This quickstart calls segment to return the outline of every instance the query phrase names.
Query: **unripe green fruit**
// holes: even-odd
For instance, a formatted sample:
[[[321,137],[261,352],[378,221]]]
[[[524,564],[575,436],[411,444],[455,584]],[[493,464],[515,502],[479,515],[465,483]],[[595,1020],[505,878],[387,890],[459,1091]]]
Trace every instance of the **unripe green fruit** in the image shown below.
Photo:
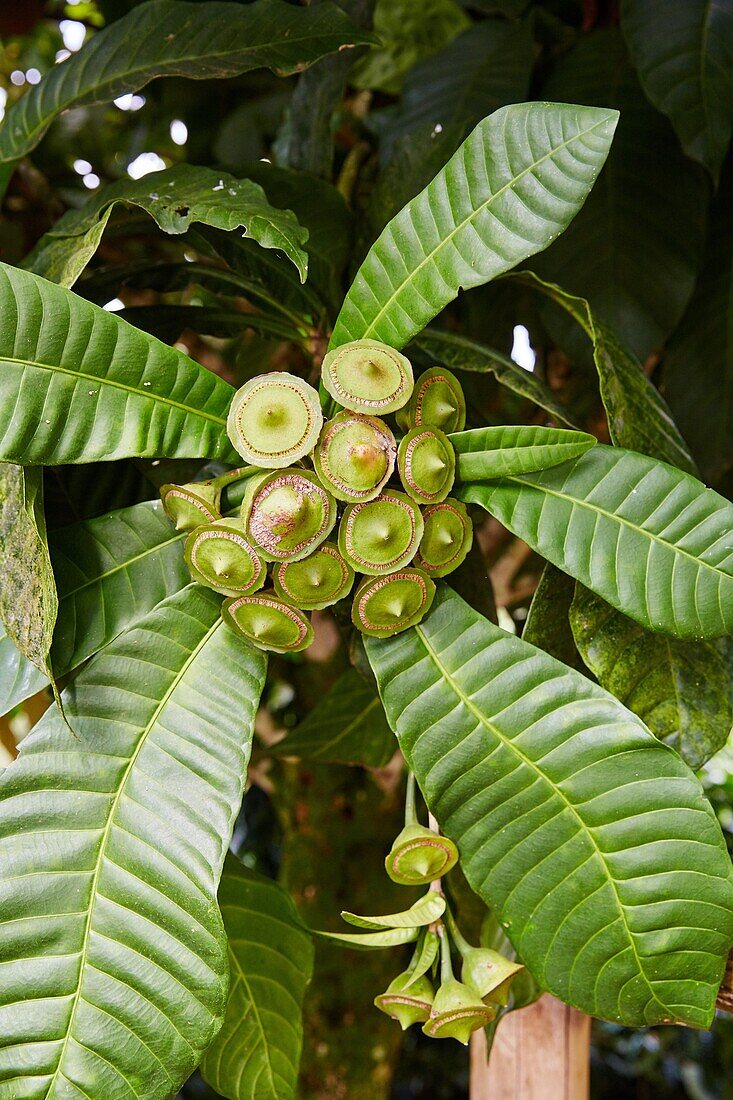
[[[323,420],[318,393],[300,378],[285,372],[273,372],[250,380],[238,390],[232,401],[227,423],[228,434],[234,448],[248,462],[262,468],[284,468],[308,454],[314,447],[322,426]]]
[[[341,553],[356,571],[372,576],[386,575],[407,564],[416,552],[424,530],[423,520],[418,507],[410,498],[399,492],[387,491],[372,501],[351,505],[346,508],[340,524],[338,542]]]
[[[429,1020],[423,1026],[423,1032],[433,1038],[455,1038],[466,1046],[472,1033],[490,1023],[496,1017],[496,1009],[486,1006],[472,989],[452,977],[442,983],[434,999]]]
[[[359,340],[342,345],[325,355],[322,367],[322,381],[327,392],[345,408],[364,413],[386,414],[400,408],[408,401],[414,385],[411,363],[404,355],[389,346],[373,340]]]
[[[183,485],[167,484],[160,487],[160,496],[165,513],[179,531],[191,531],[200,525],[214,522],[220,518],[220,508],[221,488],[208,482],[201,482]]]
[[[401,415],[409,428],[421,426],[438,428],[447,434],[460,431],[465,427],[466,415],[466,405],[463,390],[457,378],[449,370],[436,367],[423,372],[416,381],[408,406]]]
[[[398,467],[401,480],[406,492],[420,504],[432,504],[440,502],[448,496],[455,479],[455,452],[449,439],[441,430],[431,428],[418,427],[411,430],[401,441],[398,452]]]
[[[463,982],[472,987],[487,1005],[491,1003],[506,1006],[512,979],[524,968],[521,964],[513,962],[494,950],[487,948],[470,948],[464,952],[461,976]]]
[[[395,978],[384,993],[376,997],[374,1001],[375,1006],[392,1018],[399,1022],[403,1030],[416,1023],[428,1021],[434,996],[433,986],[428,978],[423,976],[412,982],[409,989],[405,988],[411,980],[411,971],[406,971]]]
[[[188,535],[184,549],[184,558],[194,580],[214,590],[230,596],[250,594],[263,587],[266,577],[266,568],[263,560],[246,540],[242,523],[234,519],[222,519],[210,524],[200,526]]]
[[[431,606],[435,593],[435,585],[425,573],[413,567],[407,567],[384,576],[365,578],[357,588],[352,607],[352,622],[363,633],[372,637],[383,638],[393,636],[420,622]]]
[[[393,433],[385,422],[376,417],[345,411],[325,423],[313,455],[314,465],[323,484],[338,499],[350,502],[368,501],[377,497],[394,470],[397,448]]]
[[[346,596],[352,588],[355,573],[332,542],[324,542],[307,558],[277,565],[273,572],[273,582],[276,593],[304,610],[319,610],[331,605]]]
[[[321,485],[316,475],[307,471],[289,470],[260,475],[248,483],[241,514],[248,538],[265,560],[277,562],[294,561],[309,555],[325,540],[336,522],[336,504],[334,499]]]
[[[302,612],[270,589],[251,595],[224,600],[221,612],[225,624],[247,639],[252,644],[261,649],[278,653],[301,651],[309,646],[313,639],[313,630],[309,621]]]
[[[419,824],[405,826],[393,843],[392,848],[385,861],[386,872],[392,880],[402,885],[416,885],[427,884],[448,873],[458,861],[459,855],[455,844],[447,837]]]
[[[473,536],[473,528],[466,509],[462,502],[450,497],[440,503],[429,506],[423,510],[424,531],[414,563],[432,577],[437,578],[445,576],[457,568],[465,559],[471,547]]]

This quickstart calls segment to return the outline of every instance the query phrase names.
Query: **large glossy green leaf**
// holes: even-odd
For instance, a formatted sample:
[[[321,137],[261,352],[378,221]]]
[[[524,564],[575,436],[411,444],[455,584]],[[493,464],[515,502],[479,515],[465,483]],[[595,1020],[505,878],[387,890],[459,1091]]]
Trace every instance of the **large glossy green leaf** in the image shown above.
[[[223,1025],[200,1066],[203,1077],[217,1093],[232,1100],[290,1100],[295,1093],[302,1040],[302,1004],[313,967],[313,944],[289,895],[274,882],[244,867],[231,853],[226,858],[218,896],[227,936],[232,981]]]
[[[50,682],[48,674],[39,670],[28,658],[23,655],[11,638],[7,635],[4,625],[0,622],[0,716],[4,715],[19,703],[39,692]]]
[[[169,1100],[198,1062],[223,1021],[229,975],[224,930],[216,900],[218,880],[243,791],[255,713],[265,674],[265,655],[245,645],[222,624],[217,596],[193,585],[164,603],[89,664],[63,695],[72,733],[53,708],[24,742],[19,758],[0,778],[4,955],[0,1013],[5,1044],[0,1059],[0,1098],[112,1097]]]
[[[586,667],[578,652],[569,621],[569,613],[575,591],[576,583],[573,578],[564,573],[548,562],[545,566],[533,596],[521,636],[526,641],[580,672],[586,673]]]
[[[589,587],[609,603],[649,629],[682,637],[713,638],[733,632],[733,504],[682,471],[636,453],[598,445],[575,460],[536,474],[518,475],[493,483],[462,484],[455,493],[465,501],[480,504],[548,560]]]
[[[583,204],[608,153],[618,115],[615,111],[558,104],[527,103],[502,108],[480,123],[434,180],[387,225],[362,264],[338,317],[331,346],[368,336],[400,348],[464,289],[480,285],[546,247],[567,226]]]
[[[301,723],[270,750],[278,755],[290,755],[309,760],[329,763],[360,764],[369,767],[382,767],[388,763],[396,749],[394,736],[385,716],[381,701],[374,690],[355,669],[348,669]]]
[[[449,437],[457,455],[457,478],[463,481],[476,481],[489,480],[517,474],[533,472],[561,464],[584,453],[596,444],[596,438],[583,432],[529,425],[512,426],[501,425],[474,429],[453,434]]]
[[[43,465],[134,457],[204,457],[238,461],[226,436],[226,417],[233,390],[231,386],[178,351],[133,328],[112,314],[37,276],[0,264],[0,406],[9,413],[0,424],[0,460]]]
[[[651,633],[617,612],[592,592],[578,585],[571,607],[570,619],[575,640],[583,659],[602,685],[641,718],[655,735],[678,751],[692,768],[698,768],[725,744],[733,726],[733,708],[731,704],[728,669],[717,642],[691,642]]]
[[[670,119],[687,154],[702,163],[716,178],[726,152],[733,127],[733,14],[726,0],[621,0],[621,25],[632,57],[647,95],[653,104]]]
[[[457,842],[468,883],[497,913],[514,946],[541,986],[590,1014],[631,1026],[673,1021],[709,1027],[733,931],[733,882],[729,856],[717,821],[697,779],[675,753],[659,743],[635,716],[608,693],[547,655],[486,621],[443,585],[429,614],[419,626],[388,640],[367,639],[367,648],[388,714],[428,804],[446,834]]]
[[[323,56],[353,44],[372,41],[361,33],[335,3],[327,2],[311,8],[302,8],[275,0],[260,0],[248,6],[224,2],[190,3],[179,0],[148,0],[94,36],[74,57],[53,69],[10,110],[0,131],[0,161],[14,160],[33,149],[58,113],[69,108],[109,101],[122,94],[138,90],[154,78],[167,76],[202,79],[230,77],[265,66],[284,76],[299,70]]]
[[[183,164],[137,180],[119,180],[101,189],[79,209],[67,212],[40,241],[22,265],[40,276],[68,287],[73,285],[95,252],[116,204],[123,204],[146,210],[166,234],[183,234],[192,223],[203,223],[225,231],[244,230],[240,235],[249,238],[264,248],[281,250],[297,268],[301,281],[305,281],[307,270],[307,255],[303,248],[307,233],[290,210],[281,210],[270,205],[262,188],[251,180],[242,179],[211,169]]]

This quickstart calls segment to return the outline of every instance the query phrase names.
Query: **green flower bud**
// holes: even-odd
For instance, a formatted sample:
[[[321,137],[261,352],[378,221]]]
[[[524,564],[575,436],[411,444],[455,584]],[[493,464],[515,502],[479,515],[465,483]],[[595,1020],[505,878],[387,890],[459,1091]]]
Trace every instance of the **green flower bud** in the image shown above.
[[[463,390],[458,380],[453,373],[443,368],[434,367],[424,372],[416,381],[409,404],[404,413],[409,427],[427,426],[439,429],[447,434],[460,431],[465,427],[466,415],[466,405]]]
[[[486,1004],[495,1004],[506,1006],[512,979],[525,968],[520,964],[511,961],[499,953],[489,948],[470,948],[463,952],[463,961],[461,975],[462,981],[474,989]]]
[[[466,1046],[472,1033],[490,1023],[496,1017],[496,1009],[485,1005],[473,989],[452,977],[442,983],[435,996],[428,1021],[423,1026],[423,1032],[433,1038],[455,1038]]]
[[[338,543],[341,553],[356,571],[372,576],[385,575],[406,565],[415,554],[424,531],[423,521],[418,506],[404,494],[387,490],[373,501],[351,505],[345,510],[339,529]]]
[[[288,470],[259,475],[249,481],[242,506],[242,518],[248,538],[265,560],[278,562],[299,560],[309,555],[325,540],[336,522],[336,504],[334,499],[321,485],[316,475],[308,471]]]
[[[401,480],[406,492],[420,504],[435,504],[446,498],[455,480],[455,453],[449,438],[438,429],[418,427],[411,430],[401,441],[398,452],[398,467]]]
[[[454,867],[459,858],[456,846],[450,839],[420,824],[407,824],[394,841],[392,848],[385,861],[386,872],[392,880],[400,884],[409,886],[429,883],[444,875]]]
[[[333,543],[325,542],[306,558],[277,565],[273,572],[273,581],[276,593],[304,610],[322,609],[335,603],[350,592],[354,579],[354,572]]]
[[[434,996],[433,986],[425,975],[413,981],[409,970],[395,977],[384,993],[375,998],[374,1003],[377,1008],[399,1022],[403,1030],[416,1023],[428,1021]],[[408,983],[410,988],[406,990]]]
[[[184,558],[194,580],[214,590],[231,596],[249,594],[261,588],[266,580],[266,568],[263,560],[246,540],[242,523],[235,519],[221,519],[213,523],[200,526],[188,535],[184,549]]]
[[[325,389],[338,403],[351,410],[366,413],[386,414],[402,407],[408,401],[414,385],[411,363],[404,355],[388,346],[373,340],[359,340],[342,345],[325,355],[322,367],[322,379]]]
[[[338,499],[353,502],[368,501],[377,497],[394,470],[397,446],[394,435],[386,423],[378,418],[346,411],[339,413],[325,424],[313,455],[314,465],[323,484]]]
[[[262,468],[284,468],[309,453],[315,445],[323,423],[323,418],[318,393],[300,378],[286,372],[275,372],[253,378],[238,390],[232,401],[227,424],[228,434],[234,448],[248,462]]]
[[[221,613],[224,623],[243,636],[252,644],[261,649],[278,653],[295,652],[308,648],[313,639],[313,630],[309,621],[303,613],[271,590],[266,590],[260,593],[224,600]]]
[[[426,507],[423,512],[424,532],[414,563],[432,577],[443,577],[455,570],[465,559],[471,547],[473,536],[473,528],[465,506],[462,502],[449,497],[445,501]]]
[[[221,487],[206,481],[184,485],[166,484],[159,489],[164,511],[178,531],[191,531],[202,524],[209,524],[221,518],[220,513]]]

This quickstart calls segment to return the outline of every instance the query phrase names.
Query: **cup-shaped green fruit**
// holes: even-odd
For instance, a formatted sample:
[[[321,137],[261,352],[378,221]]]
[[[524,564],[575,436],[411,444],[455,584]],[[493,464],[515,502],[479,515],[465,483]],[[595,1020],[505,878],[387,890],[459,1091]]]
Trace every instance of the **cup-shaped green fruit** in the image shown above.
[[[247,462],[262,468],[284,468],[308,454],[314,447],[322,426],[323,418],[318,393],[300,378],[285,372],[275,372],[253,378],[238,390],[231,403],[227,424],[228,434],[234,448]]]
[[[273,583],[276,592],[303,610],[318,610],[334,604],[350,592],[354,579],[354,571],[340,553],[336,545],[327,541],[322,544],[306,558],[277,565],[273,572]]]
[[[465,426],[466,416],[466,405],[463,390],[456,376],[447,369],[436,367],[423,372],[416,381],[408,406],[404,409],[399,418],[406,428],[422,427],[434,427],[448,434],[462,430]]]
[[[320,483],[315,474],[304,470],[288,470],[263,474],[251,479],[247,486],[241,512],[248,539],[265,560],[276,562],[294,561],[309,555],[325,540],[336,522],[336,504],[334,498]]]
[[[456,462],[454,448],[446,435],[438,429],[418,427],[411,430],[401,441],[398,452],[398,467],[401,480],[406,492],[420,504],[428,505],[440,502],[447,497],[454,483]]]
[[[365,577],[356,590],[352,607],[352,623],[365,635],[380,638],[390,637],[415,625],[421,620],[431,607],[435,593],[435,584],[423,571],[413,567],[404,567],[385,576]]]
[[[385,862],[385,868],[390,878],[399,884],[408,886],[426,884],[448,873],[457,863],[459,856],[455,844],[448,838],[420,824],[407,824],[395,840]]]
[[[235,597],[224,601],[221,612],[225,624],[260,649],[280,653],[301,651],[309,646],[313,639],[313,628],[303,612],[269,589],[251,595]]]
[[[414,563],[432,577],[437,578],[445,576],[457,568],[465,559],[471,547],[473,536],[473,529],[465,505],[461,502],[450,497],[441,502],[427,507],[423,510],[424,531]]]
[[[385,414],[399,409],[409,400],[414,384],[412,368],[409,360],[399,352],[389,346],[373,340],[357,340],[341,346],[326,354],[322,367],[322,381],[327,392],[340,404],[350,410],[366,413]]]
[[[179,531],[191,531],[202,524],[212,523],[220,518],[220,509],[221,487],[209,482],[202,482],[183,485],[165,484],[159,489],[164,512]]]
[[[496,1008],[485,1005],[474,990],[454,978],[443,981],[435,996],[431,1010],[430,1017],[422,1029],[425,1034],[433,1038],[455,1038],[466,1046],[472,1033],[490,1023],[496,1017]]]
[[[264,585],[266,577],[266,565],[246,538],[241,521],[226,518],[200,526],[188,535],[184,548],[184,558],[194,580],[221,593],[232,596],[254,593]]]
[[[375,998],[374,1003],[377,1008],[399,1022],[403,1030],[416,1023],[426,1022],[429,1018],[434,996],[433,986],[429,979],[424,975],[411,983],[409,989],[405,989],[412,977],[409,970],[397,976],[390,984],[385,992]]]
[[[423,520],[418,506],[407,495],[390,490],[383,493],[372,501],[350,505],[346,508],[339,527],[339,550],[356,571],[372,576],[386,575],[406,565],[415,555],[424,531]]]
[[[520,964],[512,961],[494,950],[487,948],[469,947],[466,951],[462,950],[463,959],[461,975],[462,981],[476,991],[485,1003],[506,1006],[512,979],[525,968]]]
[[[338,499],[350,502],[368,501],[377,497],[394,470],[397,448],[393,433],[386,423],[377,417],[345,411],[338,414],[324,425],[313,455],[314,465],[323,484]]]

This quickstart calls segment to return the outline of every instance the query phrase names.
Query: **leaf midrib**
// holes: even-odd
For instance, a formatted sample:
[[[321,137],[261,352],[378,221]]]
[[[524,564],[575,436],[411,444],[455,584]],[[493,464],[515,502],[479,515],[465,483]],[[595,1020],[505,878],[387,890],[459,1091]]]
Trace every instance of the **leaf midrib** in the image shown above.
[[[269,1047],[259,1011],[251,987],[236,955],[229,944],[228,950],[230,961],[237,973],[236,977],[243,985],[252,1008],[255,1020],[260,1036],[260,1042],[264,1052],[264,1058],[273,1098],[277,1096],[277,1092],[275,1086],[274,1073],[269,1053]]]
[[[317,750],[313,755],[313,758],[317,758],[347,737],[349,733],[359,725],[370,711],[380,703],[379,697],[375,697],[364,709],[358,716],[354,718],[334,737],[324,742],[321,742]],[[293,755],[297,755],[296,751],[292,749]],[[287,747],[283,744],[283,748]]]

